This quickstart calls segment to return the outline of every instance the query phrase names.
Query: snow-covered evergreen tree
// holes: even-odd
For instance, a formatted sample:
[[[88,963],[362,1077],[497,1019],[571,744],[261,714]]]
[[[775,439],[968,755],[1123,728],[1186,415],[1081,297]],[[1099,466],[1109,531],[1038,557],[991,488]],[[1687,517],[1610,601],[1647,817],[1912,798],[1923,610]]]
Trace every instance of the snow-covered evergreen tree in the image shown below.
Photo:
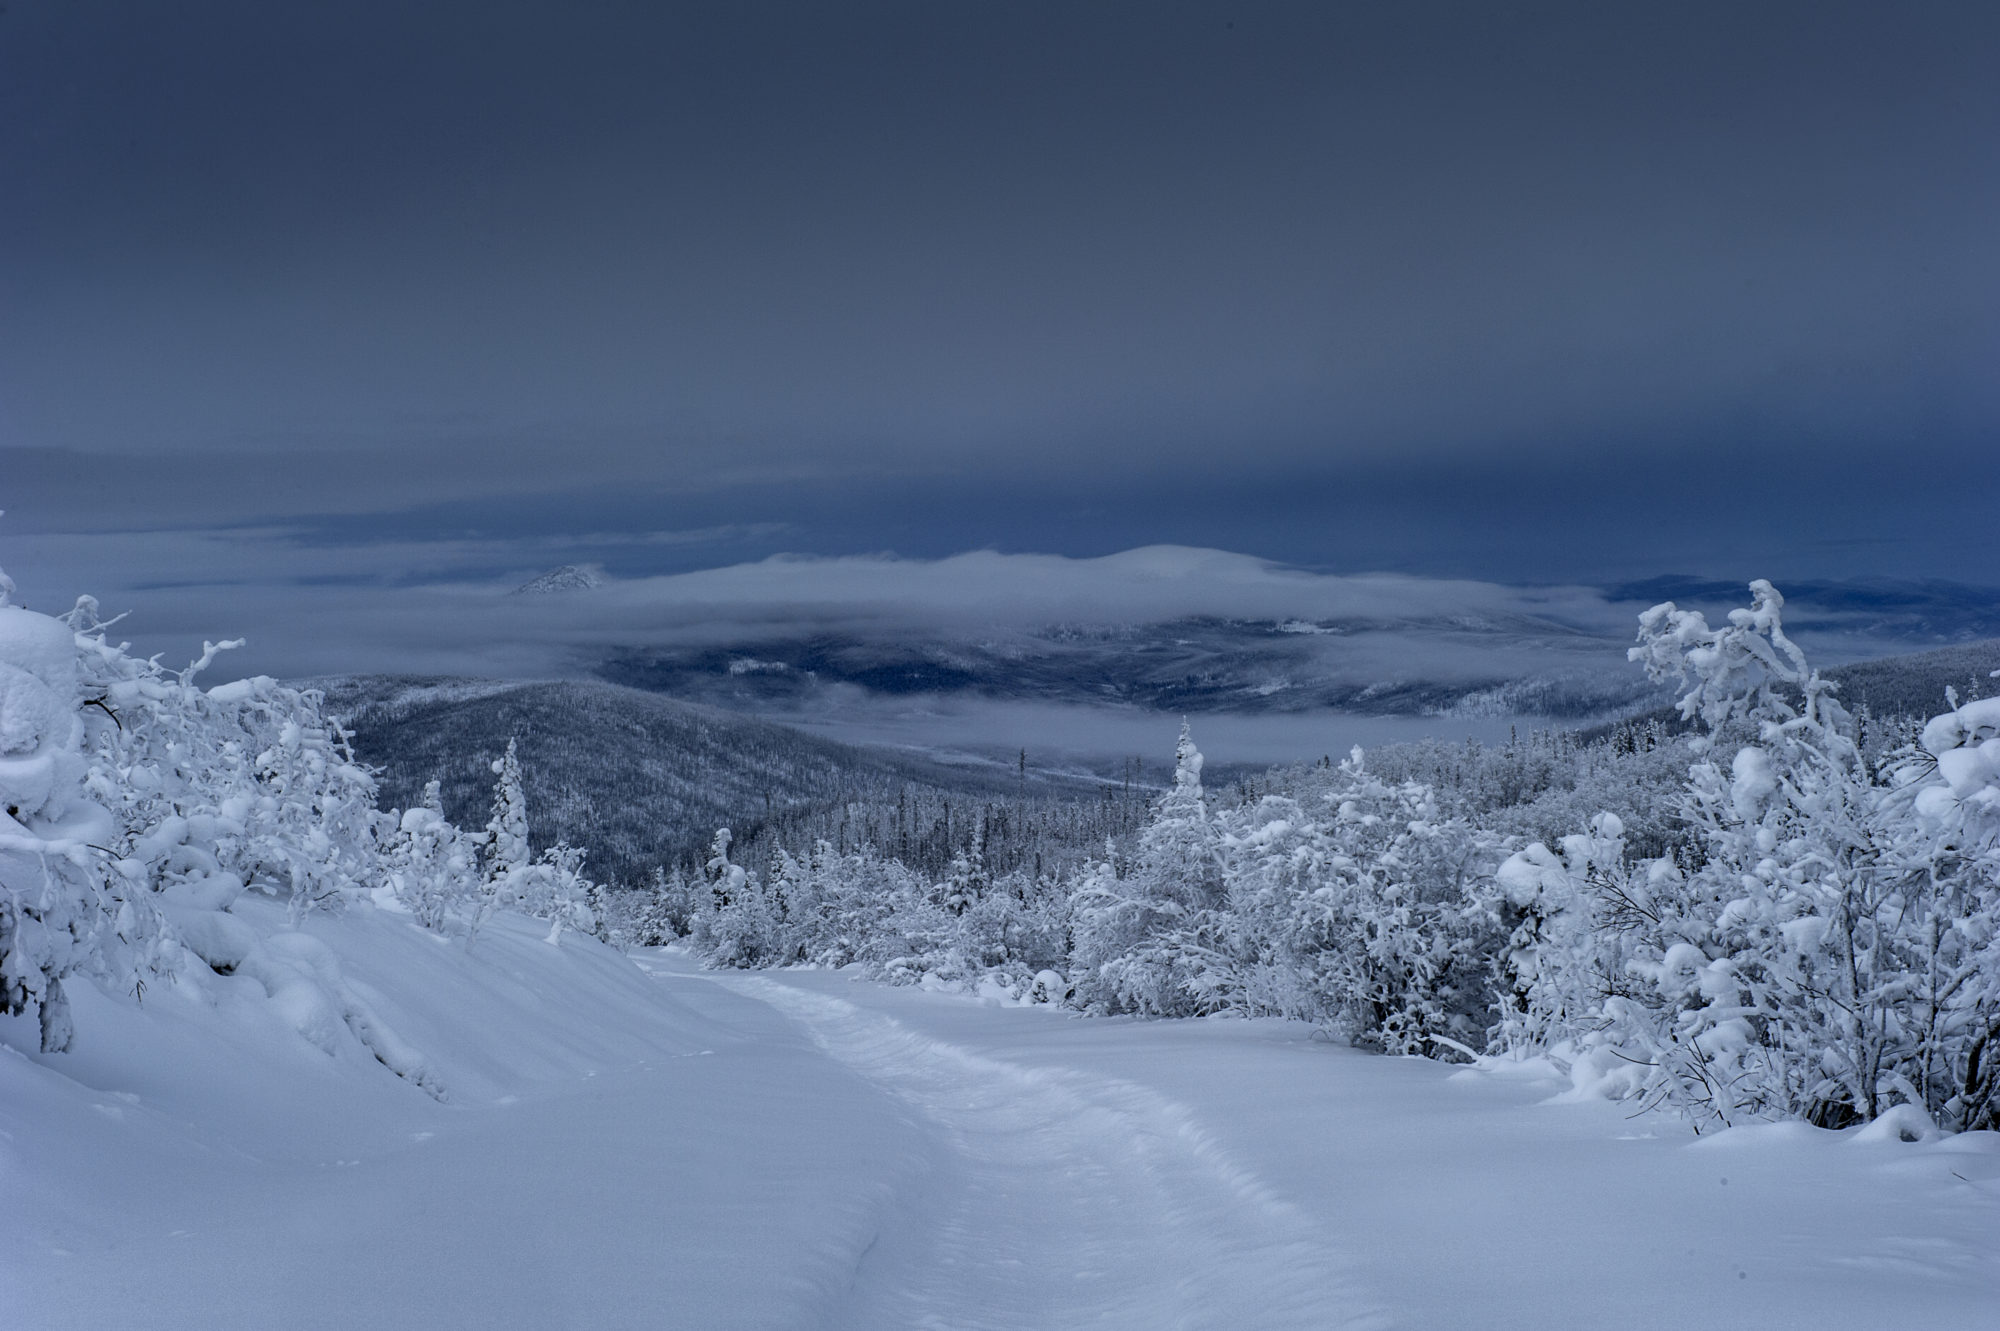
[[[960,917],[986,898],[990,885],[981,849],[976,842],[954,856],[944,882],[939,885],[940,905],[955,917]]]
[[[529,845],[529,821],[516,740],[510,738],[504,755],[490,764],[495,780],[482,857],[482,874],[490,889],[504,901],[511,900],[510,881],[528,866],[531,860]]]
[[[749,968],[777,964],[782,956],[779,915],[764,882],[728,857],[733,837],[730,830],[722,827],[715,836],[707,865],[708,899],[693,913],[689,940],[711,965]]]
[[[648,881],[645,903],[640,912],[633,941],[640,946],[659,946],[674,942],[687,934],[696,903],[687,876],[677,867],[670,871],[662,866],[655,866]]]
[[[1191,983],[1203,964],[1206,940],[1217,924],[1212,915],[1224,902],[1220,839],[1208,812],[1201,780],[1203,759],[1185,722],[1177,746],[1174,785],[1155,802],[1153,815],[1140,834],[1136,853],[1127,866],[1110,859],[1087,868],[1072,898],[1074,945],[1071,977],[1080,1001],[1093,1010],[1183,1016],[1201,1008]]]
[[[718,829],[711,843],[709,856],[705,865],[710,896],[709,907],[716,909],[727,906],[744,885],[747,878],[746,871],[731,861],[729,853],[734,836],[728,827]]]

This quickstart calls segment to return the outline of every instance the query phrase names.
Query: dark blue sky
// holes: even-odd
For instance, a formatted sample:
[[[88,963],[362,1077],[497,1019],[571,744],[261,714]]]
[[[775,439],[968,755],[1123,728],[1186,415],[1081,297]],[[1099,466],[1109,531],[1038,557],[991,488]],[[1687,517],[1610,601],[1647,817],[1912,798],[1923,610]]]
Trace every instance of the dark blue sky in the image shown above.
[[[579,557],[640,574],[796,551],[937,556],[977,547],[1093,555],[1157,541],[1216,546],[1320,568],[1594,583],[1671,571],[1726,577],[1927,576],[1996,584],[2000,399],[2000,8],[1989,4],[477,4],[10,1],[0,23],[0,551],[60,586],[91,557],[120,585],[214,576],[177,569],[173,533],[269,532],[269,578],[395,577],[396,559],[357,565],[352,549],[457,544],[409,575],[493,576]],[[76,533],[152,530],[144,572]]]

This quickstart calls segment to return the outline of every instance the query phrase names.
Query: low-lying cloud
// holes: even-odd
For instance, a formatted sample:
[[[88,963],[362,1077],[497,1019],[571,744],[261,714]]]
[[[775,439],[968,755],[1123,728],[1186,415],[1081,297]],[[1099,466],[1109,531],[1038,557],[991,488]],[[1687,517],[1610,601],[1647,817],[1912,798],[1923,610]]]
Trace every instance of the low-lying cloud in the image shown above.
[[[96,594],[107,613],[130,613],[117,632],[170,663],[197,655],[203,640],[245,637],[247,646],[218,663],[216,679],[238,674],[430,673],[539,679],[593,672],[609,653],[749,648],[827,638],[887,645],[973,643],[1003,655],[1016,642],[1038,650],[1050,628],[1098,629],[1212,619],[1291,627],[1322,662],[1337,645],[1342,671],[1362,683],[1413,678],[1480,680],[1584,669],[1618,671],[1640,602],[1682,591],[1662,583],[1624,587],[1530,586],[1395,574],[1335,575],[1213,549],[1157,545],[1097,558],[975,551],[938,559],[785,555],[667,575],[610,579],[589,591],[530,598],[509,593],[549,564],[639,541],[721,551],[734,528],[666,530],[536,543],[471,536],[331,545],[279,526],[214,530],[13,536],[2,547],[24,602],[60,611],[82,592]],[[1976,588],[1941,601],[1936,586],[1908,589],[1913,609],[1898,620],[1894,590],[1844,600],[1831,584],[1794,603],[1795,621],[1822,660],[1877,654],[1906,643],[1980,635]],[[1724,583],[1686,588],[1725,606]]]
[[[828,634],[901,639],[914,633],[1009,634],[1055,625],[1141,625],[1193,618],[1290,621],[1300,630],[1332,622],[1356,630],[1419,622],[1475,628],[1520,622],[1592,637],[1617,633],[1628,615],[1591,588],[1530,588],[1389,574],[1327,575],[1220,551],[1158,546],[1095,559],[979,551],[942,559],[784,556],[682,574],[610,581],[591,590],[546,597],[513,597],[516,576],[470,578],[461,571],[501,555],[480,542],[436,542],[412,548],[293,551],[279,533],[245,530],[187,538],[143,533],[110,538],[24,538],[29,558],[9,560],[27,598],[46,607],[91,589],[108,612],[131,611],[128,630],[145,649],[190,650],[201,637],[248,637],[231,669],[288,675],[363,672],[544,676],[572,673],[599,649],[710,646]],[[121,577],[86,588],[66,558],[87,554],[97,573],[109,574],[107,555],[129,560]]]

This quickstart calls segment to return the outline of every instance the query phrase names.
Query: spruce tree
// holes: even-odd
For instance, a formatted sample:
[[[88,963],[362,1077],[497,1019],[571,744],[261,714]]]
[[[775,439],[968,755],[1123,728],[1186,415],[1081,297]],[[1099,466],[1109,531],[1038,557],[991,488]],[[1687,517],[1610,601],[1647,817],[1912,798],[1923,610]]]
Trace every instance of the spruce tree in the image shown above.
[[[490,764],[496,778],[482,859],[483,877],[489,891],[504,890],[507,881],[530,863],[528,817],[516,741],[510,737],[504,756]]]

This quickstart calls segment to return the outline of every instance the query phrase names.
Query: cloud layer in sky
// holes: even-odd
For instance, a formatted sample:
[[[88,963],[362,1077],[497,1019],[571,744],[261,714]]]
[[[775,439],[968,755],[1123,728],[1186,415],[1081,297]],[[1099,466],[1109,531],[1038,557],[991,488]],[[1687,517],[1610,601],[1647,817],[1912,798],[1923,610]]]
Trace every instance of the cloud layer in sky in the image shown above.
[[[20,0],[0,15],[0,442],[12,531],[302,529],[325,560],[302,577],[341,577],[341,543],[485,542],[493,572],[596,533],[633,547],[608,562],[636,575],[791,550],[936,556],[983,546],[1090,556],[1157,542],[1226,546],[1312,566],[1585,582],[1649,571],[1968,574],[1997,553],[1992,527],[1962,514],[2000,497],[1989,461],[2000,442],[2000,79],[2000,10],[1985,4],[1009,4],[275,4],[206,0],[163,6]],[[767,534],[643,557],[643,533],[718,528]]]
[[[83,591],[97,596],[107,613],[131,612],[116,632],[171,662],[199,654],[201,640],[247,637],[250,645],[226,658],[217,676],[400,672],[539,678],[592,672],[614,649],[737,647],[818,636],[884,644],[1007,640],[1058,625],[1148,625],[1201,617],[1272,624],[1293,619],[1339,626],[1339,653],[1354,679],[1479,679],[1569,669],[1620,671],[1638,609],[1673,594],[1713,610],[1742,602],[1732,583],[1598,588],[1570,585],[1528,586],[1394,574],[1334,575],[1216,550],[1155,546],[1092,559],[976,551],[945,558],[779,556],[674,574],[618,578],[590,591],[548,597],[509,594],[534,569],[471,573],[519,555],[514,542],[362,543],[330,550],[296,544],[294,532],[249,530],[16,537],[6,564],[26,605],[58,611]],[[1993,630],[1975,589],[1899,586],[1810,588],[1791,611],[1802,638],[1827,661]],[[654,532],[655,543],[711,549],[730,532]],[[79,580],[82,567],[106,573],[102,581]]]

